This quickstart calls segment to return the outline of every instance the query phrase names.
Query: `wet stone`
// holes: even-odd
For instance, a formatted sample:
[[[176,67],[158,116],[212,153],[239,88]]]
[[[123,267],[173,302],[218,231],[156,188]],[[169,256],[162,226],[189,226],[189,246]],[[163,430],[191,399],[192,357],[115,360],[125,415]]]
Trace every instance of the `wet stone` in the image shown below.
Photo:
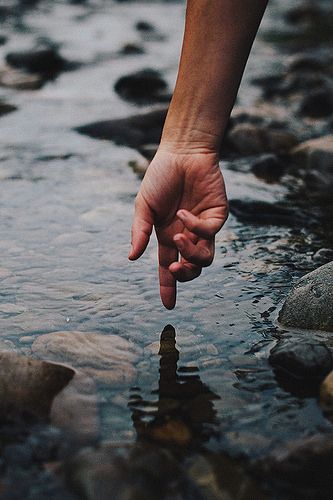
[[[141,20],[143,21],[138,21],[135,25],[136,30],[143,32],[153,32],[155,31],[155,27],[150,23],[147,21],[145,21]]]
[[[333,260],[333,249],[331,248],[321,248],[313,255],[313,259],[316,261],[326,261],[321,263],[326,263]]]
[[[140,354],[140,349],[134,344],[129,341],[124,339],[117,335],[105,335],[96,333],[73,331],[61,331],[39,336],[34,342],[32,346],[32,351],[34,355],[50,360],[66,362],[75,367],[79,367],[86,373],[97,379],[107,383],[117,384],[131,381],[135,377],[136,371],[134,366]]]
[[[317,72],[315,71],[324,72],[327,70],[327,64],[322,60],[318,59],[318,54],[317,56],[307,55],[297,55],[293,58],[289,64],[288,68],[288,72]]]
[[[289,151],[294,146],[297,144],[297,138],[293,133],[282,130],[279,130],[249,123],[241,123],[234,126],[228,134],[227,139],[233,151],[239,154],[248,155],[258,154],[266,152],[272,152],[281,153]]]
[[[113,499],[135,499],[156,500],[156,498],[201,498],[195,495],[196,489],[184,475],[182,469],[171,453],[164,449],[141,443],[125,446],[117,446],[110,443],[104,443],[97,449],[83,449],[68,465],[68,478],[71,485],[80,496],[89,500],[109,500],[111,491]]]
[[[322,500],[330,500],[332,495],[333,483],[333,477],[331,468],[333,461],[333,434],[318,435],[288,443],[275,449],[259,466],[260,472],[265,474],[266,478],[271,480],[271,489],[274,494],[274,498],[307,499],[319,498]]]
[[[260,157],[252,163],[251,168],[251,172],[259,178],[264,180],[269,183],[278,182],[280,178],[281,178],[285,171],[285,167],[283,163],[279,159],[276,155],[272,154],[267,154]]]
[[[159,143],[165,118],[167,113],[167,108],[163,108],[146,113],[132,116],[127,118],[117,119],[97,122],[75,128],[78,132],[94,138],[111,140],[117,144],[137,148],[150,143]]]
[[[315,90],[311,92],[307,95],[302,98],[299,109],[299,113],[304,116],[308,116],[314,118],[319,118],[331,116],[333,112],[333,90],[329,89],[321,88],[322,89]]]
[[[315,330],[333,331],[333,262],[330,262],[307,274],[300,279],[289,293],[284,303],[279,315],[279,321],[283,326],[302,329]]]
[[[295,7],[290,8],[285,14],[285,18],[289,23],[293,24],[308,23],[312,23],[319,19],[324,15],[324,11],[320,7],[315,5],[310,2],[304,2],[299,5]]]
[[[132,43],[127,43],[119,50],[120,55],[139,55],[144,54],[145,51],[144,50],[142,46]]]
[[[309,340],[299,341],[292,339],[280,340],[277,345],[270,351],[269,362],[277,369],[286,372],[291,376],[301,379],[314,380],[319,380],[324,378],[333,368],[333,358],[329,349],[322,343]]]
[[[146,69],[121,77],[115,84],[115,90],[123,99],[134,102],[138,104],[144,104],[156,102],[164,102],[170,100],[170,94],[166,94],[167,88],[167,84],[163,79],[158,71],[151,69]]]

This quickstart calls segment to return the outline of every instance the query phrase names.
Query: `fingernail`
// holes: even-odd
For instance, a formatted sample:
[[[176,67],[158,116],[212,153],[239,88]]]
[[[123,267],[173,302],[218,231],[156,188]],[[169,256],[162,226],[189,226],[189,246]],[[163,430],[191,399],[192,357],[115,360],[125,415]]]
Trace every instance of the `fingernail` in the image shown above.
[[[178,216],[182,218],[186,218],[187,215],[185,211],[183,210],[179,210],[177,213]]]
[[[175,243],[178,248],[181,247],[183,247],[183,240],[181,236],[179,235],[175,235],[173,239]]]
[[[130,257],[133,252],[133,247],[131,244],[130,250],[128,256],[129,259]]]

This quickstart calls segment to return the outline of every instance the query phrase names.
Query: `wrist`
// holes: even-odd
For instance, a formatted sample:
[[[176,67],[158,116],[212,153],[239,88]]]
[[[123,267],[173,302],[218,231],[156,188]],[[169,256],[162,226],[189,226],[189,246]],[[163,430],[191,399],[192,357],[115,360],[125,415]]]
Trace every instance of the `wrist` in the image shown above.
[[[160,146],[161,149],[175,153],[183,154],[204,153],[213,153],[218,154],[224,129],[224,124],[227,120],[223,120],[220,113],[216,113],[211,117],[207,111],[207,107],[202,103],[195,102],[195,99],[189,99],[187,95],[180,99],[176,90],[170,105],[163,129]]]

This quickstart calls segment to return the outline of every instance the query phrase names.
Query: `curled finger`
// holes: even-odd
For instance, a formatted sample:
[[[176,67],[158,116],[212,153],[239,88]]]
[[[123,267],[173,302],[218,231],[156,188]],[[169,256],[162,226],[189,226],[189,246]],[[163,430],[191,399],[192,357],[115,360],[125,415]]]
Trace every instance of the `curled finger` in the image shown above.
[[[200,218],[196,216],[187,210],[183,209],[179,210],[177,213],[178,218],[180,219],[188,230],[198,236],[205,239],[210,239],[214,237],[216,233],[220,230],[224,223],[227,217],[227,210],[222,207],[218,209],[212,209],[210,217],[204,218]]]
[[[170,272],[171,272],[177,281],[182,282],[191,281],[201,275],[202,269],[201,267],[195,265],[185,261],[180,262],[176,262],[172,263],[169,267]]]
[[[187,237],[183,233],[179,233],[174,236],[174,241],[176,245],[178,250],[183,258],[190,263],[200,267],[205,267],[209,266],[212,262],[214,257],[214,240],[200,240],[195,244]]]

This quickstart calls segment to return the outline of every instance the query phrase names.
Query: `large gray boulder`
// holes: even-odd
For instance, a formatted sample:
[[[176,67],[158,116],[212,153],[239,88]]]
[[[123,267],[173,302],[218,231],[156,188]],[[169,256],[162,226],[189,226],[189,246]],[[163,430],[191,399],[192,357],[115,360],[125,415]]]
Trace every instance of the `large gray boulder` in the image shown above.
[[[320,330],[333,332],[333,261],[322,266],[301,278],[291,291],[287,297],[279,315],[279,322],[283,325],[287,327],[316,330]]]

